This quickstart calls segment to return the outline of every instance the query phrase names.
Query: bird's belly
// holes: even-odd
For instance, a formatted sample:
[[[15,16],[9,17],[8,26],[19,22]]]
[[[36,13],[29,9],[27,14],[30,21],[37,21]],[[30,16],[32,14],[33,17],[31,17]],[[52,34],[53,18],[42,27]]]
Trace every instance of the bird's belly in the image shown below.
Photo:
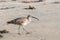
[[[30,23],[32,21],[26,21],[22,24],[25,25],[26,25]]]

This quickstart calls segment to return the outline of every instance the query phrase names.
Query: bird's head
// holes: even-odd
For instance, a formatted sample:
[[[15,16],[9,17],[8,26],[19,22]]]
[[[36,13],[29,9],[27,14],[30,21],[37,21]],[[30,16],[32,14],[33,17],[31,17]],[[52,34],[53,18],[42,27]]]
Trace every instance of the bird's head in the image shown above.
[[[30,18],[29,17],[39,20],[39,19],[33,16],[29,15],[26,17]]]

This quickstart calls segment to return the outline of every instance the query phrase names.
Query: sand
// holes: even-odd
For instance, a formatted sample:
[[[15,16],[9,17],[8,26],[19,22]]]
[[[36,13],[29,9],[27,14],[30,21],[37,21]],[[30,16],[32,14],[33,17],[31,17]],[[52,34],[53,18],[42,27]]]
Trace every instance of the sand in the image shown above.
[[[0,39],[1,40],[60,40],[60,4],[56,4],[46,3],[27,3],[29,4],[24,3],[12,2],[4,2],[0,3],[0,8],[11,7],[16,7],[11,9],[6,9],[0,10],[0,30],[1,30],[5,29],[10,31],[10,33],[5,34],[1,34],[5,37],[1,38]],[[28,14],[32,15],[40,19],[39,21],[38,21],[34,19],[32,19],[32,22],[26,26],[24,28],[30,32],[30,34],[25,34],[25,33],[22,29],[21,27],[21,35],[19,35],[17,34],[18,30],[18,25],[12,25],[14,24],[7,25],[7,23],[6,22],[19,17],[23,16],[27,16]],[[29,5],[33,6],[37,9],[33,10],[25,10],[24,8],[28,7]]]

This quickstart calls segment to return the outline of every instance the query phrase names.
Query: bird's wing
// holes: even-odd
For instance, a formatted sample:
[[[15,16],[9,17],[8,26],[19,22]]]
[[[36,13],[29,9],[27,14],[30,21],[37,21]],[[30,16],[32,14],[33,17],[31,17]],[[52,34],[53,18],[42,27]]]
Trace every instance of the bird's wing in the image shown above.
[[[22,17],[18,18],[14,20],[17,24],[21,24],[25,22],[26,18],[25,17]]]

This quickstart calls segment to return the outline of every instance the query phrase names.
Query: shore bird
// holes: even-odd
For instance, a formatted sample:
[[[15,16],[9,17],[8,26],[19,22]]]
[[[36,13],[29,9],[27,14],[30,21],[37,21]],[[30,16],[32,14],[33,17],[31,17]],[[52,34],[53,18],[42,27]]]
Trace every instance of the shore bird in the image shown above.
[[[31,22],[32,20],[32,18],[34,18],[38,20],[39,20],[39,19],[33,16],[29,15],[27,17],[23,17],[17,18],[7,22],[7,24],[14,24],[19,25],[18,30],[18,34],[20,34],[20,28],[21,26],[25,32],[26,30],[27,35],[28,34],[30,33],[24,28],[23,27],[24,26]]]

